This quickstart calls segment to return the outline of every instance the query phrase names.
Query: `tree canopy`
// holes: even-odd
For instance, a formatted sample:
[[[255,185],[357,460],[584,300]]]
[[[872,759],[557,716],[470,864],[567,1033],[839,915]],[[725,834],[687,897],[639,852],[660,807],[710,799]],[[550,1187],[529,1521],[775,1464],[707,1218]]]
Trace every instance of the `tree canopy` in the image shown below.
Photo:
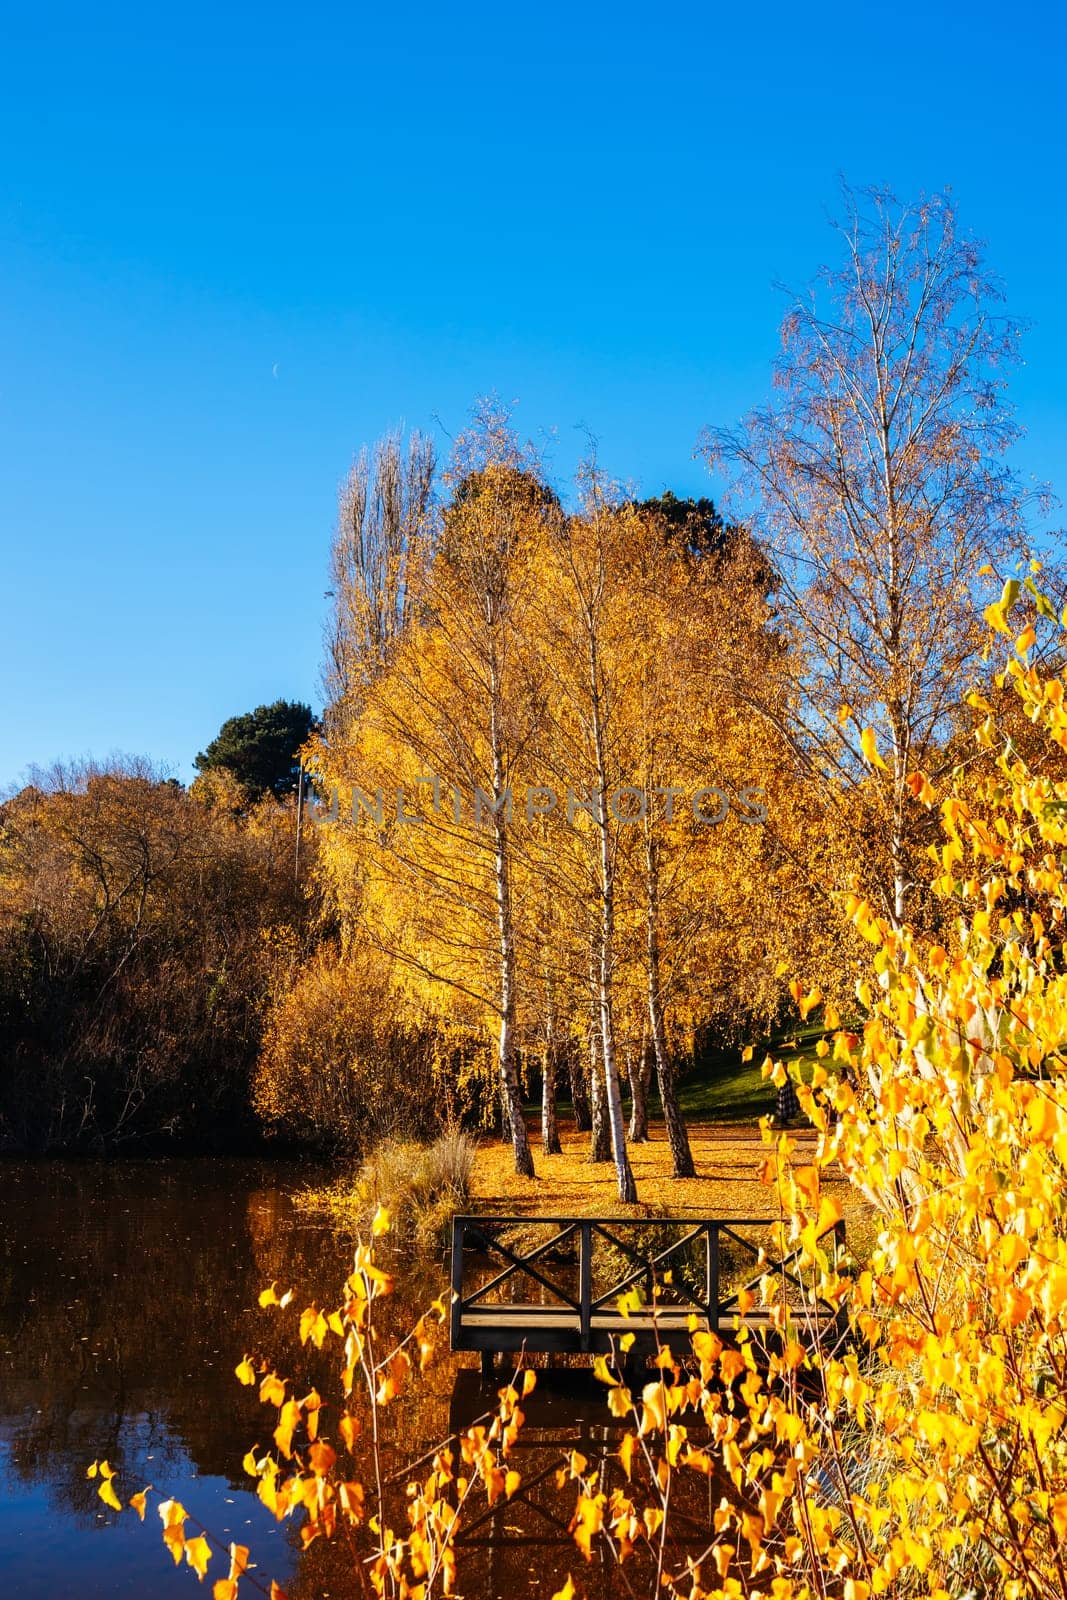
[[[200,773],[224,771],[233,775],[254,801],[269,794],[278,799],[296,791],[299,769],[298,752],[318,726],[309,705],[279,699],[271,704],[258,706],[253,711],[229,718],[223,724],[218,734],[196,758],[194,764]]]

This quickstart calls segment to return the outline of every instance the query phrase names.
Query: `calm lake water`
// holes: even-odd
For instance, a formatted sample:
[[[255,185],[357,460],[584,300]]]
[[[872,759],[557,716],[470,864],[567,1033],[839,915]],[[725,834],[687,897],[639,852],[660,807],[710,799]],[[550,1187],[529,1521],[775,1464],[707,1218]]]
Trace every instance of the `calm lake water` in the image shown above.
[[[351,1259],[348,1241],[292,1203],[309,1173],[288,1164],[234,1161],[86,1163],[6,1162],[0,1168],[3,1198],[0,1214],[0,1592],[26,1600],[60,1597],[191,1596],[210,1592],[186,1566],[175,1570],[160,1540],[160,1521],[152,1508],[143,1527],[132,1512],[118,1516],[103,1506],[85,1473],[93,1458],[107,1458],[118,1471],[120,1498],[149,1483],[177,1499],[214,1534],[251,1546],[261,1577],[276,1578],[290,1594],[343,1594],[324,1572],[302,1573],[292,1530],[275,1522],[249,1489],[240,1461],[249,1445],[269,1439],[270,1421],[251,1390],[240,1387],[233,1370],[245,1350],[270,1349],[283,1373],[328,1381],[331,1373],[288,1336],[292,1318],[258,1309],[257,1292],[275,1278],[297,1286],[300,1301],[334,1304]],[[208,1578],[226,1574],[217,1558]]]
[[[291,1600],[349,1600],[359,1594],[342,1546],[319,1541],[301,1553],[296,1528],[276,1522],[250,1490],[240,1461],[248,1447],[268,1444],[276,1416],[235,1380],[234,1367],[246,1351],[270,1355],[280,1373],[332,1400],[338,1393],[335,1353],[300,1346],[293,1314],[258,1308],[258,1291],[273,1281],[296,1288],[296,1310],[312,1301],[332,1308],[351,1263],[351,1242],[343,1233],[293,1202],[315,1174],[289,1163],[173,1160],[105,1163],[3,1162],[0,1216],[0,1595],[29,1600],[203,1597],[227,1567],[216,1556],[201,1587],[189,1567],[175,1568],[163,1546],[153,1496],[144,1526],[130,1510],[119,1516],[103,1506],[85,1469],[97,1457],[111,1461],[122,1501],[147,1484],[182,1501],[190,1515],[220,1539],[250,1546],[259,1582],[277,1579]],[[604,1409],[602,1388],[571,1372],[553,1389],[546,1374],[533,1395],[515,1463],[524,1474],[524,1493],[493,1511],[476,1507],[460,1557],[459,1590],[466,1600],[548,1600],[572,1569],[590,1600],[619,1593],[617,1573],[582,1561],[567,1533],[574,1487],[557,1485],[556,1469],[573,1447],[603,1462],[610,1479],[619,1433]],[[448,1355],[444,1355],[414,1391],[391,1409],[384,1468],[398,1477],[395,1527],[402,1524],[407,1465],[448,1436],[452,1397],[458,1427],[494,1403],[492,1391]],[[404,1331],[447,1282],[444,1264],[401,1262],[389,1316]],[[704,1482],[691,1485],[688,1527],[699,1544],[705,1540],[713,1494]]]

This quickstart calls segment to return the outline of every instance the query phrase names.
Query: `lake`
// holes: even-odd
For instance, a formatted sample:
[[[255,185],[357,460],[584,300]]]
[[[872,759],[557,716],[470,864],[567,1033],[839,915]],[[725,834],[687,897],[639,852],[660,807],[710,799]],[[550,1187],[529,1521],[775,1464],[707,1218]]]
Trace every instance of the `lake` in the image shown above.
[[[202,1592],[189,1568],[175,1569],[160,1540],[160,1521],[152,1508],[143,1527],[131,1512],[118,1516],[103,1506],[85,1472],[95,1458],[107,1458],[117,1471],[121,1499],[149,1483],[177,1499],[214,1534],[250,1546],[261,1575],[279,1580],[289,1594],[345,1594],[320,1571],[309,1588],[290,1527],[278,1524],[251,1492],[240,1461],[249,1445],[268,1440],[273,1422],[233,1371],[245,1350],[277,1352],[280,1371],[329,1383],[331,1365],[291,1337],[292,1317],[258,1308],[258,1291],[275,1278],[296,1286],[299,1302],[335,1304],[352,1256],[348,1239],[292,1202],[311,1175],[306,1168],[275,1162],[171,1160],[103,1163],[5,1161],[0,1219],[0,1566],[4,1593],[31,1600],[59,1597],[189,1596]],[[216,1558],[208,1577],[226,1574]]]
[[[233,1375],[245,1352],[270,1355],[281,1374],[334,1399],[339,1346],[319,1352],[299,1344],[294,1312],[313,1301],[331,1309],[351,1264],[351,1240],[341,1229],[293,1200],[320,1172],[284,1161],[162,1160],[97,1163],[5,1161],[0,1225],[0,1590],[24,1600],[199,1596],[228,1569],[216,1556],[202,1588],[187,1565],[175,1568],[162,1543],[154,1496],[143,1526],[130,1510],[119,1516],[102,1504],[85,1470],[95,1458],[110,1460],[121,1500],[150,1483],[218,1538],[250,1546],[257,1584],[277,1580],[290,1600],[354,1600],[360,1593],[342,1545],[319,1540],[302,1552],[295,1526],[277,1523],[252,1492],[241,1459],[252,1445],[268,1446],[277,1416]],[[470,1600],[549,1600],[571,1569],[589,1596],[618,1592],[611,1568],[585,1565],[566,1533],[575,1489],[557,1484],[555,1469],[573,1447],[611,1463],[619,1440],[597,1385],[572,1372],[552,1389],[545,1374],[532,1398],[516,1461],[526,1481],[514,1501],[476,1508],[459,1564],[459,1592]],[[450,1358],[445,1330],[442,1357],[390,1412],[384,1468],[398,1477],[401,1516],[406,1467],[449,1434],[450,1402],[459,1427],[494,1400],[470,1367],[478,1358]],[[448,1282],[444,1265],[400,1260],[386,1324],[405,1330]],[[694,1536],[702,1545],[717,1491],[702,1482],[689,1509]],[[288,1313],[258,1307],[258,1293],[273,1281],[297,1291]]]

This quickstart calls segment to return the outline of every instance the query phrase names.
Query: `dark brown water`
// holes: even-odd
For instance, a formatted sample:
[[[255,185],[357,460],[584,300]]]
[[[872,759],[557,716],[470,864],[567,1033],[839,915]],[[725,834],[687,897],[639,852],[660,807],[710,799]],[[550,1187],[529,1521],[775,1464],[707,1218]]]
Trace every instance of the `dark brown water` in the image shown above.
[[[146,1523],[103,1507],[85,1469],[96,1457],[110,1459],[121,1499],[148,1484],[176,1499],[217,1539],[250,1545],[260,1581],[278,1580],[292,1600],[345,1600],[359,1593],[343,1548],[318,1541],[302,1554],[296,1528],[276,1522],[251,1492],[240,1461],[250,1445],[268,1445],[275,1420],[233,1374],[244,1351],[268,1354],[303,1394],[314,1382],[328,1402],[337,1394],[336,1357],[300,1347],[293,1315],[258,1308],[258,1291],[274,1280],[297,1289],[295,1305],[335,1305],[351,1262],[351,1240],[292,1198],[315,1174],[284,1163],[190,1160],[96,1164],[5,1162],[0,1170],[0,1595],[21,1600],[202,1596],[227,1568],[216,1557],[201,1588],[187,1566],[175,1569],[161,1542],[159,1519],[151,1503]],[[515,1460],[527,1481],[515,1502],[473,1509],[460,1557],[459,1590],[469,1600],[548,1600],[572,1569],[590,1597],[623,1592],[609,1568],[585,1567],[567,1533],[575,1490],[556,1483],[556,1468],[573,1447],[603,1462],[609,1488],[617,1442],[598,1387],[571,1377],[554,1393],[545,1373]],[[416,1390],[390,1412],[384,1467],[398,1476],[396,1513],[402,1526],[404,1473],[420,1453],[447,1437],[457,1364],[446,1353]],[[400,1261],[386,1322],[404,1329],[446,1282],[444,1265]],[[454,1397],[453,1420],[462,1427],[494,1398],[468,1369]],[[707,1488],[694,1505],[697,1535],[707,1526]]]
[[[298,1285],[307,1298],[334,1303],[349,1260],[348,1242],[293,1207],[292,1196],[306,1175],[286,1165],[229,1161],[161,1161],[101,1164],[6,1162],[0,1173],[0,1593],[30,1600],[67,1596],[187,1596],[200,1591],[190,1569],[175,1570],[160,1541],[158,1516],[151,1510],[143,1528],[131,1512],[118,1517],[102,1505],[84,1471],[93,1459],[106,1457],[117,1470],[121,1498],[150,1483],[181,1502],[217,1536],[250,1545],[264,1575],[289,1585],[298,1566],[291,1535],[250,1495],[240,1461],[246,1448],[270,1435],[262,1409],[232,1370],[245,1350],[274,1345],[297,1371],[301,1350],[256,1303],[259,1290],[276,1277]],[[215,1561],[208,1577],[226,1575]]]

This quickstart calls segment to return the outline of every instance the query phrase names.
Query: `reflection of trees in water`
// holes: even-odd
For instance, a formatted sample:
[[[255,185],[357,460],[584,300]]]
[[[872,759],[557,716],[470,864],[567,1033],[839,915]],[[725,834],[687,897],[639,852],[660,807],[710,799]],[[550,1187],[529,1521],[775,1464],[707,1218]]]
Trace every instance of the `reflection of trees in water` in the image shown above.
[[[284,1170],[271,1188],[262,1185],[265,1166],[230,1162],[140,1162],[124,1164],[10,1164],[5,1169],[5,1206],[0,1228],[0,1411],[8,1419],[11,1469],[26,1480],[52,1482],[75,1505],[98,1510],[90,1485],[68,1489],[90,1459],[104,1455],[136,1476],[150,1469],[158,1478],[186,1452],[199,1472],[219,1474],[244,1487],[239,1458],[264,1424],[259,1406],[232,1376],[236,1359],[268,1337],[282,1369],[311,1381],[322,1359],[302,1350],[294,1329],[271,1323],[255,1303],[259,1288],[273,1276],[288,1275],[322,1294],[343,1272],[343,1258],[322,1232],[289,1231]],[[256,1181],[252,1216],[245,1198]]]
[[[172,1161],[113,1164],[7,1164],[0,1230],[0,1428],[13,1478],[49,1487],[52,1504],[82,1523],[97,1523],[100,1506],[84,1467],[105,1455],[120,1472],[123,1492],[151,1481],[162,1489],[181,1481],[190,1513],[198,1511],[190,1472],[215,1475],[242,1491],[251,1487],[240,1461],[249,1445],[267,1443],[276,1416],[235,1380],[233,1368],[245,1349],[264,1355],[304,1393],[314,1385],[324,1397],[323,1432],[331,1434],[336,1414],[340,1345],[332,1338],[321,1353],[298,1342],[298,1312],[306,1304],[335,1307],[350,1263],[350,1243],[290,1201],[300,1172],[268,1163]],[[483,1523],[460,1553],[461,1592],[472,1600],[552,1594],[572,1568],[592,1595],[614,1593],[611,1572],[587,1567],[565,1532],[575,1501],[575,1484],[556,1485],[555,1464],[572,1446],[590,1453],[592,1417],[605,1418],[602,1403],[587,1415],[569,1398],[550,1435],[528,1428],[515,1464],[537,1482]],[[383,1470],[393,1476],[394,1526],[404,1526],[408,1468],[423,1451],[446,1438],[456,1362],[447,1354],[447,1326],[438,1330],[441,1358],[388,1410]],[[380,1307],[379,1351],[382,1355],[448,1282],[439,1262],[418,1270],[397,1259],[397,1293]],[[285,1583],[294,1600],[356,1594],[349,1554],[318,1539],[299,1559],[299,1571]],[[274,1280],[297,1291],[288,1311],[258,1309],[258,1290]],[[370,1478],[370,1466],[357,1444],[357,1468]],[[270,1550],[257,1552],[268,1571]]]

